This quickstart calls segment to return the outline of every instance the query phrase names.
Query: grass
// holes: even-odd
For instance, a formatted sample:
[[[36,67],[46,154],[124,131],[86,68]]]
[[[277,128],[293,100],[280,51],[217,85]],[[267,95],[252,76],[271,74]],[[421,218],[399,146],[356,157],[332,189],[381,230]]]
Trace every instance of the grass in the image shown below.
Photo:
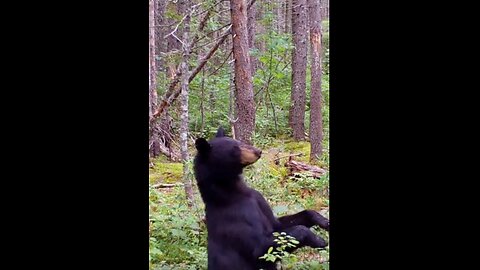
[[[154,167],[149,169],[149,180],[150,184],[161,183],[175,183],[180,181],[183,173],[183,163],[175,163],[166,161],[164,157],[161,157],[153,160]]]
[[[194,184],[197,208],[189,209],[186,204],[183,186],[150,190],[150,269],[206,269],[207,262],[206,245],[206,228],[203,223],[203,203]],[[306,209],[313,209],[319,211],[328,217],[328,209],[329,205],[328,192],[329,175],[327,174],[318,179],[303,175],[295,177],[288,176],[288,172],[284,165],[286,158],[280,159],[280,163],[275,161],[279,157],[283,157],[293,154],[303,154],[293,158],[298,161],[308,162],[310,147],[308,142],[297,142],[289,140],[276,140],[263,147],[264,153],[261,159],[244,171],[245,179],[250,186],[260,191],[270,203],[275,214],[280,215],[291,214]],[[328,259],[328,251],[318,251],[311,248],[303,248],[298,250],[292,258],[288,258],[282,261],[283,269],[328,269],[328,263],[317,263]],[[181,182],[182,174],[182,163],[169,163],[164,157],[153,160],[154,168],[150,170],[150,184]],[[328,241],[328,234],[320,230],[313,230]],[[328,157],[326,163],[324,167],[328,168]],[[191,180],[195,184],[195,179]]]

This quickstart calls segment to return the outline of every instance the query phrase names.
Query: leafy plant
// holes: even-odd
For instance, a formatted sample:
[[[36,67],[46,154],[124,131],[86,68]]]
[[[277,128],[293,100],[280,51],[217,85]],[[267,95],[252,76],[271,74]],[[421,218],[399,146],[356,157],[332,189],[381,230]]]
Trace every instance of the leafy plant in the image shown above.
[[[278,246],[275,248],[270,246],[266,254],[258,258],[268,261],[273,262],[278,260],[291,259],[293,260],[297,257],[286,250],[289,247],[296,247],[299,243],[293,236],[288,235],[284,232],[274,232],[273,235],[275,237],[274,241]]]

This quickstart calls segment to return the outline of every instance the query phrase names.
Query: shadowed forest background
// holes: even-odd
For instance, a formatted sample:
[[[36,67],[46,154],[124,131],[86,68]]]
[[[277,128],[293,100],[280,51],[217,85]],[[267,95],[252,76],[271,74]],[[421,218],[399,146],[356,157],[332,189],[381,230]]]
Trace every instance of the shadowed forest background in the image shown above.
[[[328,218],[329,198],[329,0],[176,0],[149,0],[149,45],[150,49],[149,74],[149,93],[150,211],[150,269],[207,269],[206,233],[203,205],[196,186],[191,163],[195,154],[194,142],[197,137],[212,138],[220,125],[234,138],[254,145],[263,150],[263,155],[257,163],[245,169],[245,181],[264,195],[277,215],[289,214],[305,209],[317,210]],[[294,254],[287,254],[274,250],[264,258],[283,257],[281,269],[328,269],[329,250],[321,251],[303,247]],[[316,232],[328,241],[328,233],[312,228]]]

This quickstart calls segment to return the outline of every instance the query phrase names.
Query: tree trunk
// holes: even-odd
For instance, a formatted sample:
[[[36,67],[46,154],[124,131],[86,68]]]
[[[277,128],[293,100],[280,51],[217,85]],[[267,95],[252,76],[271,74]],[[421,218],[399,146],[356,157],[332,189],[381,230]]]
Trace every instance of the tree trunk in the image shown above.
[[[231,130],[231,137],[236,140],[235,130],[234,126],[236,121],[235,121],[237,113],[237,107],[234,105],[236,104],[235,99],[235,65],[234,61],[235,61],[233,54],[232,54],[230,59],[229,60],[230,75],[229,98],[229,122]],[[229,40],[229,45],[233,46],[233,35]]]
[[[320,5],[320,10],[322,11],[318,11],[321,13],[321,19],[324,20],[328,20],[329,18],[329,0],[321,0]]]
[[[165,40],[163,37],[165,34],[164,28],[165,20],[164,16],[166,5],[166,0],[153,0],[156,2],[155,9],[155,28],[156,56],[156,68],[157,72],[162,71],[164,67],[164,63],[163,58],[161,55],[162,52],[165,52]]]
[[[155,11],[154,7],[155,1],[153,0],[149,0],[149,105],[150,117],[153,114],[156,107],[156,93],[155,89],[156,83],[155,60],[154,55],[155,57],[155,33],[154,26],[155,20],[154,22]]]
[[[180,156],[172,147],[174,135],[173,137],[172,121],[167,108],[158,113],[158,109],[162,106],[161,104],[156,106],[155,114],[153,115],[154,119],[160,118],[160,122],[154,121],[150,121],[150,123],[153,127],[153,141],[152,143],[154,151],[154,156],[158,156],[161,152],[172,160],[178,160]],[[180,50],[180,44],[171,34],[165,39],[166,32],[170,33],[173,29],[173,27],[168,27],[165,25],[174,25],[175,21],[174,20],[165,18],[164,15],[167,10],[177,9],[177,6],[173,6],[173,4],[164,0],[153,0],[158,2],[155,11],[164,12],[160,14],[156,14],[156,22],[155,33],[162,35],[156,38],[156,45],[162,44],[163,48],[157,48],[156,53],[161,55],[162,50],[166,47],[166,52],[171,52],[174,50]],[[162,66],[161,69],[166,71],[166,76],[168,80],[166,82],[168,86],[169,81],[174,80],[176,72],[176,64],[172,59],[164,58],[160,62]],[[160,70],[158,67],[156,70]]]
[[[256,25],[256,35],[259,36],[263,35],[265,32],[265,27],[261,20],[264,16],[265,12],[264,11],[264,5],[258,5],[258,7],[256,10],[256,19],[258,23]],[[261,38],[263,39],[257,39],[256,43],[255,44],[255,48],[258,49],[261,54],[263,54],[266,50],[265,39]],[[255,70],[259,69],[263,67],[257,57],[254,57],[254,64]],[[255,74],[256,73],[252,73],[252,78]],[[269,26],[273,28],[273,24]],[[268,25],[267,28],[268,30]]]
[[[285,15],[286,6],[285,8],[286,1],[282,0],[276,0],[275,4],[276,6],[277,25],[276,28],[278,33],[280,33],[280,34],[285,32]]]
[[[154,52],[155,50],[152,61],[155,61],[155,82],[157,88],[159,83],[157,79],[158,74],[164,70],[165,62],[162,56],[162,52],[165,52],[166,46],[163,36],[165,35],[164,26],[165,22],[164,13],[165,15],[166,1],[164,0],[154,0],[154,8],[153,12],[154,20],[152,25],[151,23],[151,30],[154,30],[155,47]],[[150,156],[156,157],[163,153],[172,160],[178,157],[172,151],[169,138],[171,137],[171,130],[168,117],[168,111],[162,117],[162,122],[150,122],[151,129],[150,138]],[[153,101],[152,106],[152,112],[153,114],[158,106],[158,101],[157,90],[151,92]]]
[[[205,69],[202,69],[201,85],[201,89],[200,108],[201,119],[200,128],[200,133],[204,135],[205,123],[204,102],[205,96],[204,91],[205,93]]]
[[[235,61],[235,92],[238,121],[235,122],[235,134],[237,139],[246,143],[251,143],[252,136],[255,126],[255,107],[252,80],[248,50],[247,11],[247,5],[245,0],[230,0],[231,8],[232,27],[233,37],[233,53]]]
[[[247,13],[248,15],[247,25],[248,33],[248,42],[249,48],[250,50],[255,48],[256,25],[256,5],[255,3],[249,8]],[[254,76],[256,69],[256,57],[252,56],[250,56],[251,73],[253,77]]]
[[[322,145],[323,137],[322,108],[322,99],[321,86],[322,76],[321,53],[321,25],[320,0],[308,0],[309,8],[310,35],[311,51],[311,90],[310,113],[310,143],[311,147],[310,160],[313,161],[321,158],[323,149]]]
[[[183,23],[184,24],[182,38],[183,44],[182,49],[182,53],[181,73],[182,71],[180,100],[181,112],[180,139],[180,143],[183,166],[183,179],[187,200],[188,206],[192,208],[194,201],[190,175],[188,145],[188,127],[189,121],[188,106],[189,78],[190,74],[188,64],[190,53],[190,42],[189,38],[190,24],[190,5],[189,0],[181,0],[178,5],[183,5],[182,10],[184,10],[186,17]]]
[[[296,140],[304,140],[305,136],[304,117],[305,119],[306,87],[306,77],[307,55],[307,27],[306,0],[293,0],[292,21],[292,31],[294,47],[292,58],[292,80],[291,103],[289,118],[290,126],[293,131],[293,138]]]
[[[155,21],[155,0],[149,0],[149,115],[151,119],[157,107],[157,102],[156,79],[156,68],[155,53],[156,49],[155,38],[155,27],[154,29]],[[155,123],[150,123],[149,128],[149,153],[151,157],[155,156],[155,152],[154,154],[156,136]]]
[[[292,13],[292,4],[293,0],[285,0],[285,25],[284,30],[285,28],[285,33],[291,33]]]

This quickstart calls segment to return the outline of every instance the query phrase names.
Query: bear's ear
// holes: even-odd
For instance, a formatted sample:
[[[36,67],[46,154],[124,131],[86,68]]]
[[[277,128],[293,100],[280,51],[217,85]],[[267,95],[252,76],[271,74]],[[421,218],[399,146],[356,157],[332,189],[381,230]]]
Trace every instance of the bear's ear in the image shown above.
[[[215,137],[224,137],[225,135],[225,130],[220,126],[218,129]]]
[[[209,152],[211,148],[210,144],[205,140],[207,139],[202,138],[198,138],[195,142],[196,148],[199,153],[205,153]]]

